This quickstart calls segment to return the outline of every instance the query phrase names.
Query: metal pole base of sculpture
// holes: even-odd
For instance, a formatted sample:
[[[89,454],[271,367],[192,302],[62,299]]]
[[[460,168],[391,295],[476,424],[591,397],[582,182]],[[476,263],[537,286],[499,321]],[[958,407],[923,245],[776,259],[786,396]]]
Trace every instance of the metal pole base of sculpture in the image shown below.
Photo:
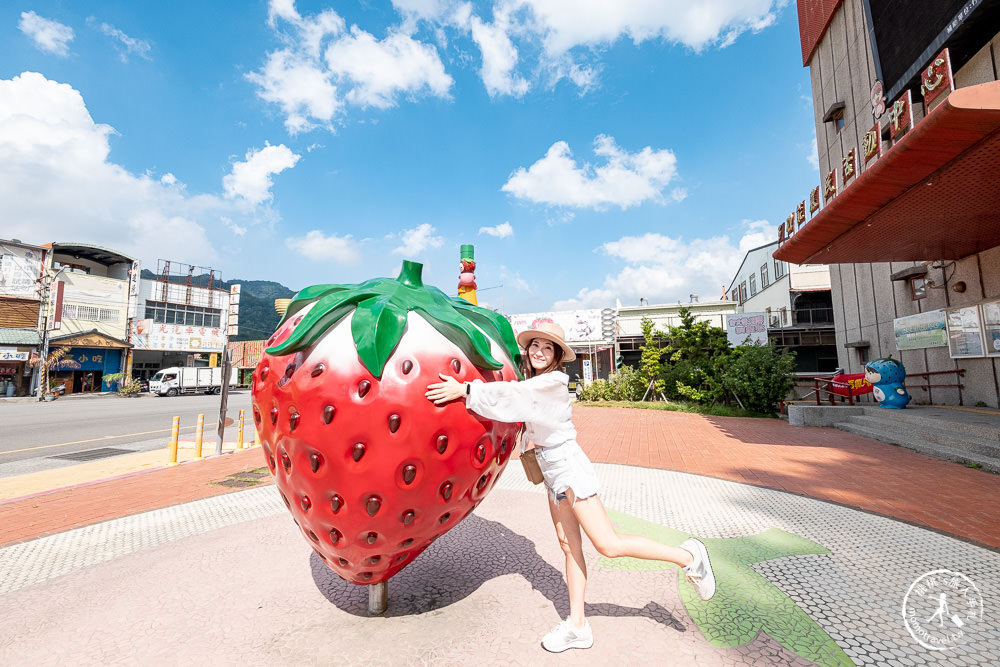
[[[383,581],[375,584],[370,584],[368,587],[369,596],[368,611],[370,616],[376,616],[384,614],[387,608],[387,582]]]

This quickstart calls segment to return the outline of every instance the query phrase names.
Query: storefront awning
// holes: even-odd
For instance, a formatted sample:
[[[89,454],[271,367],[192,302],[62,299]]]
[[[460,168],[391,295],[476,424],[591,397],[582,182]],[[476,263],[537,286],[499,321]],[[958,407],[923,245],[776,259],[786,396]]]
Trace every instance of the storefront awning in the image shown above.
[[[956,90],[822,209],[774,252],[774,258],[797,264],[821,264],[959,259],[1000,245],[1000,186],[996,180],[1000,169],[1000,80]]]

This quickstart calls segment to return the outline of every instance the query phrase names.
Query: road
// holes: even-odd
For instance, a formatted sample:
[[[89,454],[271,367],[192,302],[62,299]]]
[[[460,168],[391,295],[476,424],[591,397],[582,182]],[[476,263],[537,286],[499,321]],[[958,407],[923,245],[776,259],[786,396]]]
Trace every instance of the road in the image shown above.
[[[161,397],[145,394],[137,398],[123,398],[115,394],[94,396],[66,396],[50,402],[0,401],[0,478],[62,466],[73,461],[52,458],[100,448],[118,448],[130,451],[145,451],[165,447],[169,441],[173,416],[180,416],[181,437],[192,437],[198,414],[205,414],[205,451],[214,451],[221,397],[201,394],[172,397]],[[236,421],[240,409],[245,411],[247,437],[252,437],[251,397],[248,389],[235,389],[228,394],[227,418],[235,421],[226,430],[226,439],[235,439]]]

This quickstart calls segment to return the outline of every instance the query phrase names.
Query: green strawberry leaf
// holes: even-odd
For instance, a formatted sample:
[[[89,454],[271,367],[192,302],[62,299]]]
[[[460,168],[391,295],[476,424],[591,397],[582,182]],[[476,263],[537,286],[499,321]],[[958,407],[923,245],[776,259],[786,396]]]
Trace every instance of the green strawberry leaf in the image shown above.
[[[519,365],[520,355],[510,324],[501,315],[446,294],[438,288],[423,285],[421,277],[422,264],[405,261],[397,279],[377,278],[355,285],[326,284],[309,287],[300,291],[290,303],[279,325],[286,322],[308,306],[312,306],[285,341],[266,350],[271,355],[287,355],[304,349],[312,345],[350,312],[354,311],[351,328],[360,361],[375,377],[380,378],[387,362],[405,331],[407,313],[416,311],[439,332],[457,345],[473,364],[479,368],[497,370],[504,366],[492,356],[490,338],[503,348],[515,363]]]
[[[352,319],[351,327],[360,360],[371,373],[377,377],[381,377],[384,366],[402,337],[406,326],[407,318],[406,310],[392,304],[389,294],[377,297],[373,297],[359,303]]]

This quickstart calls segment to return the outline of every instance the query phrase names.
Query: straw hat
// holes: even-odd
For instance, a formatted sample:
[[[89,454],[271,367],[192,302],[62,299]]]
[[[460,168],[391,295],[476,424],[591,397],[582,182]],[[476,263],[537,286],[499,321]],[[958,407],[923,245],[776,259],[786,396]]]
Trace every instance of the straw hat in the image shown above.
[[[552,342],[560,347],[564,351],[562,362],[572,362],[576,357],[575,353],[569,345],[564,340],[565,334],[561,326],[551,322],[539,322],[534,328],[523,330],[517,336],[517,341],[520,346],[526,350],[529,346],[531,341],[536,338],[541,338]]]

